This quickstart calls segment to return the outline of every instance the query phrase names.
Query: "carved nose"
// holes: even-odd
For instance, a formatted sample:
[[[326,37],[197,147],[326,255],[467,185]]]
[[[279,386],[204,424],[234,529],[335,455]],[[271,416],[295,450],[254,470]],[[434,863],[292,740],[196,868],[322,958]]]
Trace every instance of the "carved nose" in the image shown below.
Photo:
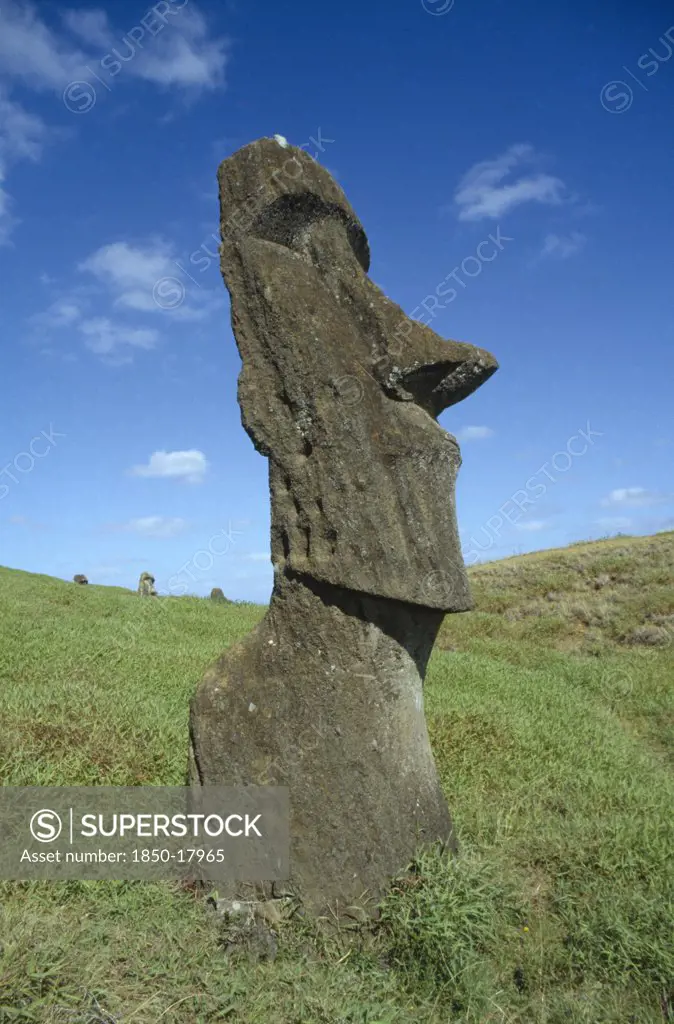
[[[498,368],[497,360],[487,351],[467,344],[453,343],[451,358],[400,368],[398,372],[399,385],[413,401],[434,417],[438,416],[444,409],[466,398],[485,382]]]

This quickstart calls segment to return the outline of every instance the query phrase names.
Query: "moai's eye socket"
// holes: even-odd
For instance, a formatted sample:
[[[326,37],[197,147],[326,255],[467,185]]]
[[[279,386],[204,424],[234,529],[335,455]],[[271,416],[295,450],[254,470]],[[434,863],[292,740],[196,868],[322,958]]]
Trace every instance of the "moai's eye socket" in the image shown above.
[[[370,259],[368,242],[362,227],[347,214],[338,204],[329,203],[310,192],[284,194],[267,206],[251,225],[250,234],[256,237],[279,244],[296,251],[300,248],[301,239],[306,237],[312,226],[327,219],[340,221],[344,227],[349,244],[363,270],[367,273],[369,269]]]

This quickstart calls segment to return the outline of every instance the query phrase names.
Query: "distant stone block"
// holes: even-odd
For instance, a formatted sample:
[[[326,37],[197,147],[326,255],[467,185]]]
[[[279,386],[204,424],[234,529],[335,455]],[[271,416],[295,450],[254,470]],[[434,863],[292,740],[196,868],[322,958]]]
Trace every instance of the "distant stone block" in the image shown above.
[[[147,572],[142,572],[139,580],[138,591],[139,596],[157,596],[157,592],[154,585],[155,581],[154,576]]]

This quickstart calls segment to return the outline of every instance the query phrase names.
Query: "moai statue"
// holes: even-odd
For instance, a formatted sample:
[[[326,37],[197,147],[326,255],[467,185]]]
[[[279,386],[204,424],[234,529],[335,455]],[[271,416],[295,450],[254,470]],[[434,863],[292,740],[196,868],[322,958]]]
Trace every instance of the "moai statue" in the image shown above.
[[[147,572],[143,572],[140,576],[137,594],[142,597],[149,596],[157,596],[157,592],[154,585],[155,583],[155,579],[153,575]]]
[[[216,603],[231,603],[225,596],[221,588],[216,587],[211,590],[210,596],[210,600]]]
[[[469,395],[497,370],[496,360],[485,350],[445,339],[411,319],[368,278],[369,250],[365,232],[338,184],[307,152],[264,138],[240,150],[219,166],[222,244],[221,269],[231,297],[233,331],[243,363],[238,388],[243,424],[258,451],[269,459],[274,585],[269,609],[259,626],[209,668],[190,705],[190,775],[192,785],[276,784],[290,787],[292,873],[286,888],[317,914],[331,907],[338,915],[366,895],[375,901],[423,842],[440,841],[454,848],[450,816],[431,751],[424,713],[423,682],[430,651],[445,614],[472,607],[455,520],[454,485],[461,459],[457,441],[435,422],[439,412]],[[232,885],[230,896],[273,896],[271,885]]]
[[[82,574],[77,574],[73,577],[73,581],[77,584],[82,585],[88,585],[88,580],[86,576]]]

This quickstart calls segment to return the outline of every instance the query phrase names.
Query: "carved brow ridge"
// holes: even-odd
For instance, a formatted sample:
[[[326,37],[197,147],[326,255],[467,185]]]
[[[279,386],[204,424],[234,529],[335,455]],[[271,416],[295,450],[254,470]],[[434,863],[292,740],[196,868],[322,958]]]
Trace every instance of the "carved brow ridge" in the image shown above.
[[[251,226],[250,233],[260,238],[291,248],[298,237],[312,224],[324,219],[333,218],[340,220],[344,226],[350,246],[365,273],[369,271],[370,261],[369,245],[363,227],[337,203],[325,201],[313,192],[296,192],[280,196],[257,217]]]

